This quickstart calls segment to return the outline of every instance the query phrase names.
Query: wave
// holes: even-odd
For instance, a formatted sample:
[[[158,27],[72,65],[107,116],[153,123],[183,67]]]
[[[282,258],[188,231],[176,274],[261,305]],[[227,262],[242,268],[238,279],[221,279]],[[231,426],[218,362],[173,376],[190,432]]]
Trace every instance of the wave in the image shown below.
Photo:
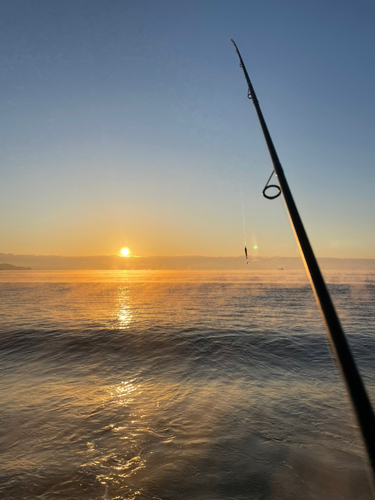
[[[47,330],[31,329],[20,331],[10,331],[1,335],[0,354],[4,361],[42,362],[52,364],[69,365],[77,363],[99,367],[133,365],[142,366],[142,370],[167,370],[174,366],[188,368],[189,372],[218,369],[222,373],[236,373],[243,371],[259,372],[259,376],[266,378],[274,377],[275,373],[287,371],[298,376],[309,371],[315,371],[317,376],[326,377],[328,372],[323,369],[332,366],[332,355],[325,334],[280,333],[272,331],[221,330],[192,328],[177,329],[160,326],[147,327],[149,328],[120,330],[112,329],[55,329]],[[350,342],[355,356],[363,369],[370,369],[375,361],[375,339],[369,335],[351,335]]]

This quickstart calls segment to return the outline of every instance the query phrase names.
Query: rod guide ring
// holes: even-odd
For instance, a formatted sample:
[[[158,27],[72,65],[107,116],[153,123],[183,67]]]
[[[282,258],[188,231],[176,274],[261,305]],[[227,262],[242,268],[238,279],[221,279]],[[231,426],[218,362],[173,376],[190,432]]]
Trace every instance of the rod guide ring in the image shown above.
[[[281,195],[281,190],[280,186],[273,184],[269,184],[271,185],[267,185],[263,190],[262,193],[265,198],[272,200],[276,198]],[[266,194],[266,191],[271,188],[273,188],[277,189],[278,192],[274,195],[272,195]]]

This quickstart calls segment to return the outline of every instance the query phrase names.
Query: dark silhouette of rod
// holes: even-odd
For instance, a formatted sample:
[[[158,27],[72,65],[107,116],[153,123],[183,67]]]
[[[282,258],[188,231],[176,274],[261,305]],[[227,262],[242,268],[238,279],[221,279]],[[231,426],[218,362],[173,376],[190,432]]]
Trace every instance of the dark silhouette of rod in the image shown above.
[[[264,136],[274,168],[274,171],[278,178],[281,191],[283,195],[293,229],[309,279],[324,320],[332,348],[344,379],[353,405],[368,454],[374,475],[375,475],[375,416],[361,377],[357,368],[338,317],[305,230],[289,187],[273,143],[244,63],[235,42],[232,40],[240,60],[240,66],[243,70],[248,86],[248,97],[252,100],[257,113]]]

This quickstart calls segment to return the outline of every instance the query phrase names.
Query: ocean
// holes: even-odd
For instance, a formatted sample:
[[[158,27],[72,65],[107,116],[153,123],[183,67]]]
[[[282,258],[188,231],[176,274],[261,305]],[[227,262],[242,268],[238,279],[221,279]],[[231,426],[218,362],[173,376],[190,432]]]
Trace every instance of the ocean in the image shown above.
[[[371,499],[369,471],[363,446],[343,382],[333,359],[319,311],[304,271],[254,271],[231,271],[0,271],[0,372],[1,443],[0,498],[8,500],[98,500],[168,500],[187,499],[202,500]],[[375,272],[325,272],[328,285],[370,396],[375,402]]]

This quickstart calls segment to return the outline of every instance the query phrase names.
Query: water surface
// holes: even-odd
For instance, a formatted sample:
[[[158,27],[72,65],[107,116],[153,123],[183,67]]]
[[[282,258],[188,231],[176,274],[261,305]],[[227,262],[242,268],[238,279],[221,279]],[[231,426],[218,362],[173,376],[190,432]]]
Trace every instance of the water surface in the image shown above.
[[[283,271],[245,272],[111,271],[37,272],[0,272],[1,328],[1,476],[0,497],[8,499],[148,499],[163,500],[186,499],[208,500],[251,499],[371,499],[364,451],[342,381],[332,359],[321,317],[304,273]],[[330,289],[370,394],[375,399],[375,319],[375,273],[343,273],[326,273]]]

